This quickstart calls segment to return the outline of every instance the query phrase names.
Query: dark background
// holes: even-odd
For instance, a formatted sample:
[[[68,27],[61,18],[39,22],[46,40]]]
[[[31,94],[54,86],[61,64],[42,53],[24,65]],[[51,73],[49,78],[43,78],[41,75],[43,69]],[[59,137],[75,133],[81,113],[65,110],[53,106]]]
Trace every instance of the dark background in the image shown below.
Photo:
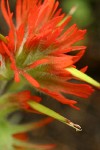
[[[75,131],[71,128],[57,121],[55,121],[43,128],[30,133],[31,140],[32,140],[37,143],[55,143],[58,145],[56,149],[57,150],[100,150],[100,91],[96,89],[96,91],[87,99],[86,100],[77,98],[78,104],[78,106],[82,109],[79,111],[75,110],[66,106],[60,104],[51,98],[43,95],[43,99],[44,99],[43,103],[68,118],[82,126],[83,131],[81,132],[77,132]],[[98,81],[100,81],[100,1],[98,0],[60,0],[60,6],[62,7],[64,12],[68,13],[71,8],[71,7],[76,5],[78,6],[76,11],[73,15],[72,23],[76,23],[79,27],[83,29],[86,28],[87,30],[86,40],[84,42],[86,46],[87,44],[87,50],[82,60],[77,64],[79,68],[84,67],[82,66],[88,65],[89,67],[87,73],[89,75]],[[19,117],[21,114],[21,122],[25,122],[35,120],[39,120],[42,116],[29,114],[22,112],[18,113]],[[5,35],[7,34],[8,30],[7,26],[6,26],[1,14],[0,15],[0,33],[1,33]],[[15,8],[15,0],[9,0],[12,12]]]

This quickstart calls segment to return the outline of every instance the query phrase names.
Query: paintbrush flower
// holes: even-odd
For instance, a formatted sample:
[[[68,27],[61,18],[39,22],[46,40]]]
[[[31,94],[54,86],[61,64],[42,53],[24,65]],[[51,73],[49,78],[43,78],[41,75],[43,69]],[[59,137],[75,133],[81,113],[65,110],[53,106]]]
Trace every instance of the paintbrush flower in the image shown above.
[[[1,0],[1,10],[4,17],[9,28],[9,32],[7,36],[0,35],[0,72],[1,78],[5,78],[9,80],[14,78],[15,82],[20,82],[24,77],[25,82],[29,83],[36,89],[52,97],[62,103],[67,104],[74,108],[79,109],[74,105],[78,102],[68,99],[63,96],[63,93],[72,94],[83,98],[87,98],[93,91],[92,86],[85,84],[72,83],[70,80],[76,78],[71,71],[66,69],[72,68],[74,69],[76,68],[75,64],[83,55],[86,48],[85,46],[76,46],[76,43],[83,39],[86,32],[86,30],[82,30],[78,29],[77,25],[75,24],[67,28],[67,26],[72,16],[67,16],[63,13],[61,9],[58,10],[59,2],[54,0],[43,0],[45,1],[39,0],[17,0],[16,5],[16,16],[14,21],[13,14],[10,10],[8,1]],[[73,51],[78,51],[75,56],[68,53]],[[87,69],[85,68],[81,70],[83,72]],[[76,75],[77,79],[82,79]]]

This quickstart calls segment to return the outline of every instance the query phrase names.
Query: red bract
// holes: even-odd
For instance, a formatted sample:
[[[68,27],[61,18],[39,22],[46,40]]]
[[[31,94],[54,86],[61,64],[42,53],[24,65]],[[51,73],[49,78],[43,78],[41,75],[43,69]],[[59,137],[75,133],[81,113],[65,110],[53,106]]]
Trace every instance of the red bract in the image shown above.
[[[29,105],[27,103],[30,99],[32,102],[32,100],[36,102],[40,102],[41,100],[41,98],[37,96],[32,95],[30,91],[26,90],[27,91],[22,91],[15,94],[11,94],[9,97],[9,101],[13,103],[16,103],[19,107],[28,111],[30,111],[37,113],[38,112],[34,110],[34,111],[32,110],[34,109],[31,109]]]
[[[75,24],[65,30],[66,25],[67,25],[71,18],[70,16],[65,17],[65,14],[61,13],[61,9],[58,9],[59,2],[54,0],[44,0],[42,3],[42,0],[17,0],[16,9],[16,23],[14,26],[13,19],[13,15],[10,11],[8,0],[7,0],[5,5],[5,0],[1,0],[1,7],[2,13],[9,27],[9,32],[8,36],[1,38],[0,45],[0,52],[2,56],[1,63],[1,69],[3,64],[9,73],[10,69],[10,78],[14,77],[16,82],[20,82],[20,75],[24,77],[29,83],[42,92],[65,104],[67,104],[78,109],[75,105],[76,101],[66,99],[61,93],[66,93],[81,97],[86,98],[90,95],[93,90],[90,85],[82,84],[70,83],[70,79],[74,77],[68,72],[65,69],[72,66],[75,67],[74,65],[82,56],[86,48],[85,46],[74,46],[75,43],[83,39],[86,32],[86,30],[80,30]],[[76,50],[80,51],[74,56],[70,55],[67,53]],[[3,73],[0,74],[3,76]],[[7,9],[6,7],[7,3]]]

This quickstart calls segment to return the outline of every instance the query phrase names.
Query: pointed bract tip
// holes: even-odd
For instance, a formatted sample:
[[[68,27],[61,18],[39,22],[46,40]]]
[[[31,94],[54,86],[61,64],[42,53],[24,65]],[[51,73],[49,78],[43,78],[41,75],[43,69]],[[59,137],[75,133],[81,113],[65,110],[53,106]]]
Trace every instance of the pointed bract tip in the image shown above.
[[[66,120],[66,124],[71,127],[75,129],[77,130],[75,131],[82,131],[81,125],[80,127],[79,125],[74,123],[67,119]]]

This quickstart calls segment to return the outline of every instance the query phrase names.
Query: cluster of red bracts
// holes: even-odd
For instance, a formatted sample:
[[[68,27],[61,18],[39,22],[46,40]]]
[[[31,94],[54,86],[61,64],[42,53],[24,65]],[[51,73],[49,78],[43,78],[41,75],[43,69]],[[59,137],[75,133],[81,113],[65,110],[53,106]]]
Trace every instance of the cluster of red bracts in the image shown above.
[[[67,104],[74,108],[79,109],[73,104],[76,104],[76,101],[65,98],[61,93],[66,93],[75,95],[81,97],[86,98],[90,95],[93,90],[90,85],[82,84],[75,84],[70,82],[70,78],[71,79],[75,78],[69,73],[65,69],[72,66],[75,67],[74,65],[82,56],[86,47],[84,46],[74,46],[75,43],[83,39],[86,32],[86,30],[79,30],[75,24],[65,30],[65,26],[67,25],[71,18],[70,16],[65,17],[65,14],[61,14],[61,9],[58,9],[59,2],[54,0],[44,0],[44,2],[38,0],[32,1],[34,0],[17,0],[16,9],[16,23],[14,26],[13,19],[13,14],[10,10],[9,6],[8,1],[1,0],[1,7],[2,13],[9,27],[9,32],[8,36],[4,37],[0,41],[0,53],[2,57],[1,67],[4,63],[7,70],[7,63],[8,63],[12,72],[11,77],[14,77],[16,82],[20,82],[20,76],[23,76],[29,83],[40,91],[50,96],[64,104]],[[68,52],[74,51],[76,50],[81,51],[74,56],[68,54]]]

